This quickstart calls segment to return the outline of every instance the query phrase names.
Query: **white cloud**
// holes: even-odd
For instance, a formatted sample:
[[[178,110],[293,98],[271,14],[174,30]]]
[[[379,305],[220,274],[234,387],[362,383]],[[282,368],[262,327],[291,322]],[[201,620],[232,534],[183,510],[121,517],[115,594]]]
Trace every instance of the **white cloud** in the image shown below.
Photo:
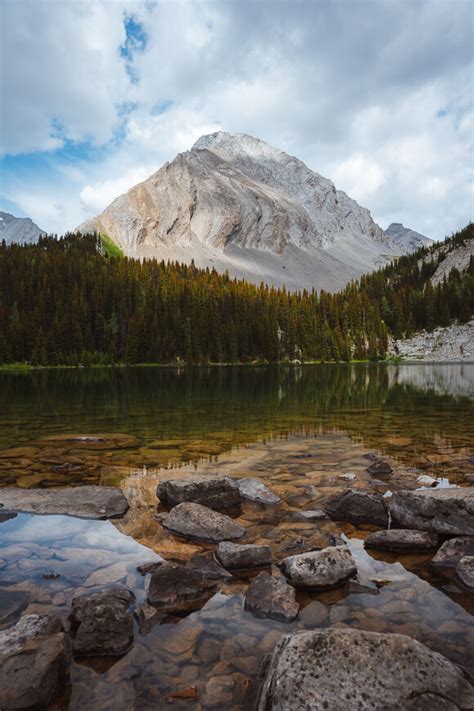
[[[93,214],[99,212],[119,195],[128,191],[130,188],[146,179],[150,174],[150,170],[144,167],[138,167],[133,169],[125,175],[115,179],[109,179],[98,182],[92,185],[87,185],[80,191],[80,199],[83,207],[87,214]]]
[[[380,165],[368,156],[361,153],[356,153],[347,160],[336,166],[332,171],[332,177],[338,187],[346,192],[352,197],[361,202],[368,201],[373,195],[385,182],[385,178],[383,170]]]

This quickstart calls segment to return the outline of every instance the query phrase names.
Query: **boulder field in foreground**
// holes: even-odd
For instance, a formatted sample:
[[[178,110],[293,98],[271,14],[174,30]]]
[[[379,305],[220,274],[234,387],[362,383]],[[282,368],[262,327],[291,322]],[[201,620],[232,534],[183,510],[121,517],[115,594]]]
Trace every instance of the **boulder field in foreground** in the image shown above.
[[[326,505],[325,510],[332,519],[348,521],[355,523],[371,523],[386,527],[388,524],[388,514],[386,504],[382,495],[375,493],[354,489],[348,489],[333,497]]]
[[[156,493],[161,502],[169,507],[173,507],[183,502],[191,502],[201,504],[218,511],[240,506],[240,496],[239,489],[235,481],[228,477],[220,476],[209,477],[196,475],[182,478],[167,479],[158,484]]]
[[[245,530],[243,526],[225,514],[219,513],[205,506],[195,503],[183,502],[174,507],[163,522],[163,526],[171,532],[187,538],[192,538],[212,543],[217,543],[221,541],[239,539],[245,535]]]
[[[0,506],[15,512],[49,515],[68,515],[88,519],[105,519],[121,517],[127,512],[129,505],[120,488],[96,486],[39,489],[7,488],[0,489]]]
[[[447,489],[433,490],[402,491],[394,493],[390,500],[389,505],[392,517],[402,527],[432,532],[448,536],[474,536],[474,487],[460,487]]]
[[[374,711],[378,709],[429,711],[455,711],[474,708],[474,686],[461,670],[442,655],[432,651],[420,642],[403,635],[360,631],[353,629],[328,629],[284,635],[275,646],[258,705],[258,711],[322,711],[326,709],[333,711]]]

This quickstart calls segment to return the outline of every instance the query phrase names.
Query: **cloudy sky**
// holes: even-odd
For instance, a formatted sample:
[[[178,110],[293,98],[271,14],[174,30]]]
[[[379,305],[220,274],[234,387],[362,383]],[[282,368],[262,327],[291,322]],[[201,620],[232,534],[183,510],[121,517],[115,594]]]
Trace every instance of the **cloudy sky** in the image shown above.
[[[187,150],[199,136],[219,129],[252,134],[298,157],[370,209],[382,228],[397,220],[432,237],[441,238],[472,220],[473,148],[473,0],[162,0],[147,2],[111,0],[1,0],[1,165],[0,208],[20,216],[29,215],[45,230],[63,232],[104,208],[113,198],[146,177],[181,150]]]

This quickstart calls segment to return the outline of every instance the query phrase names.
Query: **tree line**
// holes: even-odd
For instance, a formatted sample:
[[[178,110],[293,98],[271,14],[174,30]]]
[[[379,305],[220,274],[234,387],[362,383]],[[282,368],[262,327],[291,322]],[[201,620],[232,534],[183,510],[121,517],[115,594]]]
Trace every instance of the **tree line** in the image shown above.
[[[72,234],[59,238],[44,235],[36,245],[0,245],[0,363],[30,363],[34,365],[81,365],[127,363],[247,363],[251,362],[376,360],[386,357],[390,335],[406,336],[422,328],[430,329],[456,320],[467,321],[474,312],[474,260],[462,275],[454,269],[439,285],[433,287],[430,278],[449,250],[474,236],[472,224],[446,242],[444,251],[425,248],[355,282],[336,294],[313,290],[295,293],[265,285],[255,286],[209,269],[152,259],[144,261],[108,256],[99,236]]]

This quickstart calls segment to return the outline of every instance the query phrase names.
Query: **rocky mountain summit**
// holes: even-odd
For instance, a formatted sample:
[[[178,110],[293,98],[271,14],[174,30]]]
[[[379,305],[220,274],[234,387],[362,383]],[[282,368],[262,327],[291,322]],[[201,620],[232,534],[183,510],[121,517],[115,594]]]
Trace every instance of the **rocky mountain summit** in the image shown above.
[[[399,249],[402,254],[408,254],[415,251],[421,247],[424,247],[433,244],[433,240],[411,229],[406,227],[401,223],[391,223],[384,233],[391,239],[393,244]]]
[[[215,269],[258,284],[263,281],[277,286],[286,285],[289,289],[314,288],[336,291],[348,282],[405,252],[372,219],[370,212],[334,186],[332,182],[310,169],[301,161],[249,135],[218,132],[200,138],[189,151],[180,154],[145,181],[118,198],[98,216],[82,224],[78,229],[83,232],[94,231],[106,234],[130,256],[169,259]]]
[[[44,231],[40,228],[29,218],[18,218],[9,213],[0,211],[0,242],[4,240],[8,244],[14,243],[27,244],[35,243]]]

